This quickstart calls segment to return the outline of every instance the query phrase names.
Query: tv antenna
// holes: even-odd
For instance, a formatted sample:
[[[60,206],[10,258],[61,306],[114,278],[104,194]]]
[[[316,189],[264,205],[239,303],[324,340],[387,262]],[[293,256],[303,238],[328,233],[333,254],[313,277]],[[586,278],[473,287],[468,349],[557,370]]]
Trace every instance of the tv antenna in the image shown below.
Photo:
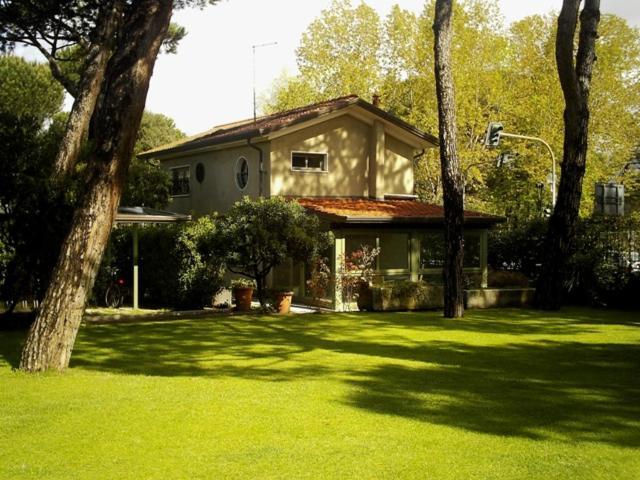
[[[264,47],[274,46],[277,45],[277,42],[269,42],[260,44],[252,45],[252,51],[253,57],[252,55],[253,69],[253,112],[254,124],[257,119],[257,115],[256,110],[257,112],[256,101],[256,49]]]

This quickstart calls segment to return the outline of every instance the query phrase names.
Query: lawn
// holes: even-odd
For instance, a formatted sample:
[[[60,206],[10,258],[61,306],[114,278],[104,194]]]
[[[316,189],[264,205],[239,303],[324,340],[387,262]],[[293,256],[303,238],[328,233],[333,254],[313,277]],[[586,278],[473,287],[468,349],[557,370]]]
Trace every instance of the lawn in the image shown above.
[[[471,311],[463,320],[444,320],[438,312],[378,314],[313,314],[283,317],[241,316],[131,324],[91,325],[81,328],[69,371],[64,374],[27,375],[14,371],[23,332],[0,332],[0,478],[93,479],[369,478],[464,479],[627,479],[640,478],[640,314],[568,308],[556,314],[517,310]]]

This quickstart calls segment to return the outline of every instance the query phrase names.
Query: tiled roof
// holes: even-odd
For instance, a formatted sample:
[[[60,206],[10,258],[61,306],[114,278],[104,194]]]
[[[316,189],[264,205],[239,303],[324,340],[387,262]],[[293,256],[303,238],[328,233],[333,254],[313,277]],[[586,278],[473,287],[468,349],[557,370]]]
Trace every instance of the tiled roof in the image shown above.
[[[312,198],[306,197],[294,199],[301,205],[307,209],[321,216],[325,216],[333,221],[344,223],[385,223],[389,222],[441,223],[444,218],[444,209],[440,206],[413,200],[380,200],[364,198]],[[465,221],[472,223],[495,223],[502,221],[500,217],[473,211],[465,210]]]
[[[140,156],[145,157],[161,153],[173,153],[211,145],[215,145],[245,139],[260,137],[279,130],[353,105],[357,105],[371,112],[425,140],[435,145],[437,144],[437,138],[420,130],[354,95],[349,95],[262,117],[240,121],[215,127],[205,132],[143,152]]]

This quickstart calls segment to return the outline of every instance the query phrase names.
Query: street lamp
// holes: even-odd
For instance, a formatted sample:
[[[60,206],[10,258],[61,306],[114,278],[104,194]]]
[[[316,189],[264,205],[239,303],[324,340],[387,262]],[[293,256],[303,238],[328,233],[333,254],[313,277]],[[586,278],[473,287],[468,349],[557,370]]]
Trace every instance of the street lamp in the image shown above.
[[[503,124],[498,122],[490,122],[487,129],[487,134],[485,140],[485,146],[490,147],[497,147],[502,137],[521,139],[542,143],[547,149],[550,154],[552,162],[552,179],[551,184],[552,206],[555,207],[556,201],[556,162],[554,153],[549,144],[542,139],[538,137],[515,134],[505,132],[504,129]]]

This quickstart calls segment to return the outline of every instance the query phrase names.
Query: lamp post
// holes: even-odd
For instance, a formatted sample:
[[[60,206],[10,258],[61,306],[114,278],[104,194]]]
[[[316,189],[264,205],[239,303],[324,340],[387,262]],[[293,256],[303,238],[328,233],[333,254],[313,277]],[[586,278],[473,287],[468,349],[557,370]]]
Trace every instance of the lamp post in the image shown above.
[[[551,157],[552,165],[551,173],[552,177],[551,182],[552,207],[555,207],[556,201],[556,161],[554,153],[549,144],[541,138],[537,137],[510,133],[504,132],[503,124],[496,122],[490,122],[487,131],[487,135],[485,141],[485,146],[491,147],[495,147],[499,145],[500,138],[505,137],[526,140],[541,143],[546,147]]]

